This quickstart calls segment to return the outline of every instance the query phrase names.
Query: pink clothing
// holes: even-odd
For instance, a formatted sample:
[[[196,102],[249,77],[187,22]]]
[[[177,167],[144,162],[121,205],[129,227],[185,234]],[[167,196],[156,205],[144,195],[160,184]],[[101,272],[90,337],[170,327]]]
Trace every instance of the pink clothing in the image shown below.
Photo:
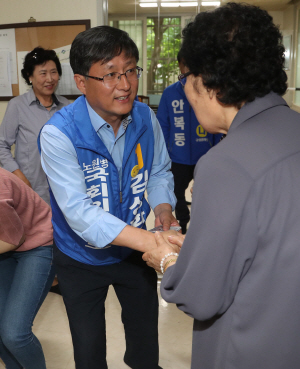
[[[14,251],[26,251],[40,246],[44,246],[53,244],[53,232],[51,220],[51,209],[47,203],[35,192],[21,180],[18,177],[2,168],[0,168],[0,240],[16,245],[19,244],[24,232],[26,236],[25,242],[18,248]]]

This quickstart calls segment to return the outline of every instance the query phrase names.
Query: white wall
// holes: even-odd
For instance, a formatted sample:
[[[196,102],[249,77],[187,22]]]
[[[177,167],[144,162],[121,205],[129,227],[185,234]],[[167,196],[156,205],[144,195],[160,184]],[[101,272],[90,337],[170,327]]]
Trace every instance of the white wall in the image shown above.
[[[29,0],[25,1],[15,0],[1,0],[0,24],[19,23],[27,22],[30,17],[34,17],[38,21],[54,21],[63,20],[86,19],[91,19],[91,23],[92,27],[97,25],[97,0],[52,0],[48,2],[44,0]]]
[[[286,71],[288,78],[288,87],[295,87],[296,67],[296,56],[297,44],[296,46],[297,31],[296,26],[297,28],[297,5],[295,4],[289,6],[284,13],[283,24],[283,36],[292,36],[292,43],[293,47],[291,51],[291,70]],[[289,89],[284,97],[290,106],[295,110],[300,112],[299,108],[294,105],[293,104],[295,92],[290,90]]]
[[[284,37],[285,36],[292,35],[292,42],[295,43],[296,33],[296,15],[297,9],[296,5],[289,5],[285,11],[270,11],[269,13],[272,17],[275,25],[279,26],[280,29]],[[293,53],[290,70],[287,70],[286,72],[288,79],[288,87],[295,87],[295,68],[296,62],[295,53]],[[288,90],[286,94],[283,96],[287,102],[293,109],[298,110],[293,104],[294,98],[294,92],[289,90]]]
[[[272,16],[274,24],[280,27],[281,30],[283,27],[283,17],[284,19],[283,12],[281,11],[269,11],[268,13]]]
[[[21,23],[26,23],[31,16],[35,18],[37,22],[48,21],[70,20],[85,19],[91,19],[91,27],[97,26],[97,24],[99,17],[99,6],[102,2],[98,0],[53,0],[49,1],[41,0],[1,0],[0,24]],[[0,102],[0,123],[1,123],[7,106],[7,102]]]

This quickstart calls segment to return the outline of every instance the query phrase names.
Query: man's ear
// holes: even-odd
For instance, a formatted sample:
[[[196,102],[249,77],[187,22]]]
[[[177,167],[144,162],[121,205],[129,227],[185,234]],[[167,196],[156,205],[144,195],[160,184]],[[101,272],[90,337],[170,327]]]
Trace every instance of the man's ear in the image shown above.
[[[86,94],[86,78],[83,76],[79,74],[74,74],[74,80],[76,84],[76,85],[80,92],[82,92],[85,96]]]

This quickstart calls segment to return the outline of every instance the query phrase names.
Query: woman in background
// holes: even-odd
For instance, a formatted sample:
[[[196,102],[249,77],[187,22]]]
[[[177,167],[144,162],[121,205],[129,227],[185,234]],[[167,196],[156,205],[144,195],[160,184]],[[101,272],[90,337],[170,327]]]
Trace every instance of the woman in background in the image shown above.
[[[194,318],[192,361],[192,369],[299,369],[300,365],[300,266],[300,144],[300,115],[291,110],[281,95],[285,94],[287,77],[284,71],[284,49],[281,35],[268,13],[256,7],[243,4],[229,3],[213,11],[200,13],[184,30],[182,50],[187,68],[179,78],[184,86],[186,95],[204,129],[212,133],[220,132],[228,135],[197,162],[195,171],[190,226],[177,259],[171,246],[167,245],[160,235],[156,235],[159,247],[144,255],[144,259],[154,268],[166,270],[161,285],[161,295],[168,302],[176,303],[178,308]]]
[[[33,333],[32,328],[34,319],[51,286],[54,276],[54,270],[52,262],[53,249],[53,234],[51,220],[51,210],[48,204],[43,200],[28,186],[16,176],[0,167],[0,357],[8,369],[46,369],[45,360],[41,344]]]
[[[54,50],[45,50],[39,46],[26,55],[23,66],[22,75],[28,85],[33,86],[30,90],[24,94],[14,98],[9,102],[7,108],[4,118],[0,127],[0,162],[3,168],[13,173],[40,195],[50,205],[50,199],[46,177],[41,167],[39,154],[37,144],[37,139],[39,132],[42,127],[52,116],[57,111],[70,103],[66,98],[55,94],[55,90],[62,72],[61,66],[58,58]],[[11,147],[15,143],[15,157],[12,156]]]

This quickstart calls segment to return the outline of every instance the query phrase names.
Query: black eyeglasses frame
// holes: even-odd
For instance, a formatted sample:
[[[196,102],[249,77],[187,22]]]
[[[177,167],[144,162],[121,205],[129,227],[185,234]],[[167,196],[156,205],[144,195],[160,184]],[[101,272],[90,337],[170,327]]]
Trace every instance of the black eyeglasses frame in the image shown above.
[[[183,74],[178,75],[178,79],[182,85],[184,87],[186,83],[186,78],[193,73],[190,71],[189,71]]]
[[[129,68],[126,72],[121,74],[122,73],[115,72],[113,73],[118,73],[119,75],[118,81],[116,85],[120,82],[122,74],[123,76],[124,74],[127,79],[128,79],[126,75],[126,74],[129,70],[134,69],[136,69],[140,71],[138,79],[140,78],[143,71],[143,68],[137,66],[133,68]],[[106,75],[105,75],[102,77],[97,77],[89,75],[86,75],[82,74],[82,76],[87,78],[91,78],[98,81],[104,81],[104,78],[110,74],[110,73]]]

